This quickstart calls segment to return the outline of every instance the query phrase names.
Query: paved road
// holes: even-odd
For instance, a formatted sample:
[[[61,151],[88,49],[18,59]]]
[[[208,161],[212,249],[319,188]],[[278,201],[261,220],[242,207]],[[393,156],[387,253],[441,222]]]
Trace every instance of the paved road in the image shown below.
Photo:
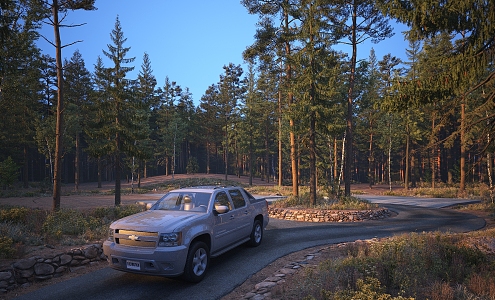
[[[397,213],[396,217],[383,220],[354,223],[303,223],[290,221],[271,219],[261,246],[257,248],[239,247],[213,260],[207,276],[203,281],[195,285],[172,279],[124,273],[107,268],[40,289],[32,293],[16,298],[21,299],[68,299],[75,300],[82,299],[103,300],[149,299],[218,299],[227,294],[251,276],[279,257],[314,246],[352,241],[377,237],[383,237],[412,232],[438,231],[447,232],[465,232],[480,229],[486,225],[484,220],[472,215],[449,209],[430,208],[440,205],[433,202],[424,207],[390,204],[400,200],[379,196],[375,201],[381,201],[382,205]],[[449,205],[444,202],[441,207]],[[382,203],[388,199],[388,204]],[[422,200],[422,206],[427,202]]]
[[[441,208],[450,207],[463,204],[463,205],[482,202],[479,200],[453,199],[451,198],[440,198],[418,197],[398,197],[394,196],[372,195],[353,195],[361,199],[365,199],[373,203],[378,203],[384,205],[388,205],[392,204],[414,206],[418,207],[433,208]]]

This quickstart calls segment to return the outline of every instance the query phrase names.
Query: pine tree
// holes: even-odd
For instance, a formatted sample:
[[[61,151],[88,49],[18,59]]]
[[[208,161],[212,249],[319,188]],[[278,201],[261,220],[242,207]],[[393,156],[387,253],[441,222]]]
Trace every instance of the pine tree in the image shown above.
[[[146,113],[149,120],[149,129],[154,128],[152,115],[159,105],[159,99],[156,88],[157,83],[151,67],[151,61],[148,54],[144,52],[143,60],[136,84],[137,84],[136,91],[136,97],[138,101],[142,102],[142,108]],[[147,178],[147,170],[146,161],[153,156],[153,148],[154,146],[150,135],[146,140],[142,141],[138,146],[141,158],[139,162],[138,173],[138,188],[140,187],[141,171],[141,165],[142,163],[144,177]]]
[[[81,135],[86,117],[85,107],[87,102],[89,101],[91,85],[91,77],[89,71],[86,69],[84,61],[80,52],[76,50],[70,60],[64,63],[65,75],[65,79],[64,83],[68,88],[65,94],[65,98],[70,106],[68,111],[70,111],[68,126],[67,133],[74,135],[75,150],[74,173],[75,177],[74,187],[75,191],[78,191],[80,180],[80,164],[81,142]]]
[[[380,97],[380,82],[378,64],[374,49],[371,49],[369,58],[365,66],[366,79],[361,82],[360,90],[363,91],[359,105],[359,112],[356,124],[356,130],[360,127],[362,128],[362,132],[368,137],[362,141],[367,140],[368,164],[367,178],[370,190],[377,181],[375,177],[376,163],[376,151],[375,147],[378,136],[378,121],[382,114],[379,109]]]
[[[94,118],[93,131],[92,135],[98,142],[93,144],[99,149],[93,152],[97,153],[111,155],[114,164],[115,182],[115,206],[121,205],[121,179],[123,168],[123,157],[124,153],[131,154],[136,152],[135,141],[139,139],[142,134],[144,114],[139,102],[134,99],[132,81],[126,77],[127,73],[135,69],[126,65],[133,62],[135,58],[126,58],[126,55],[131,48],[123,46],[126,41],[124,37],[121,25],[117,16],[114,28],[110,34],[113,44],[108,44],[108,51],[103,51],[104,55],[112,61],[114,65],[108,68],[104,68],[100,58],[96,66],[95,75],[100,92],[96,95],[94,111],[95,109],[98,116]]]
[[[40,21],[40,8],[31,2],[9,1],[2,1],[0,8],[0,109],[3,113],[2,121],[0,121],[0,161],[5,161],[10,155],[17,165],[22,166],[22,175],[24,187],[28,188],[28,179],[31,171],[28,166],[30,155],[35,146],[35,125],[42,110],[42,105],[39,101],[39,96],[43,88],[40,81],[43,62],[39,50],[34,43],[37,37],[36,31]]]
[[[242,3],[248,10],[252,14],[258,14],[260,19],[259,28],[255,36],[256,39],[254,44],[246,49],[243,55],[246,59],[252,59],[259,56],[261,62],[265,63],[276,56],[284,64],[279,70],[285,74],[285,82],[279,85],[280,95],[284,94],[286,98],[286,105],[280,104],[279,108],[286,107],[290,110],[295,101],[292,87],[293,65],[290,59],[293,49],[294,40],[292,36],[290,25],[294,21],[294,17],[292,13],[297,11],[299,0],[281,0],[273,1],[251,0],[243,0]],[[290,130],[289,134],[290,154],[292,182],[292,192],[294,196],[299,196],[299,174],[298,159],[296,139],[296,123],[294,119],[289,118],[289,124]],[[281,146],[279,146],[279,153],[282,153]],[[282,115],[282,110],[281,108],[279,114]],[[279,26],[273,24],[280,24]]]
[[[218,103],[221,116],[224,120],[223,126],[222,126],[225,131],[224,156],[225,170],[225,180],[228,180],[229,160],[229,144],[233,141],[229,138],[229,134],[233,135],[234,131],[238,117],[237,111],[239,102],[244,96],[246,89],[244,80],[241,78],[243,71],[240,65],[235,66],[235,65],[231,63],[223,67],[224,71],[224,74],[220,75],[220,82],[218,83],[219,91]]]
[[[480,122],[495,118],[495,114],[492,103],[495,98],[495,90],[491,85],[495,76],[495,72],[493,68],[493,51],[495,47],[495,43],[493,38],[495,30],[495,2],[482,0],[450,2],[446,3],[432,0],[418,1],[384,1],[379,1],[384,12],[401,22],[409,25],[410,29],[407,33],[408,37],[413,40],[424,40],[443,32],[451,35],[454,47],[453,51],[444,55],[443,63],[449,66],[438,82],[446,85],[455,93],[460,102],[460,164],[461,175],[460,180],[460,193],[464,192],[466,171],[466,152],[469,141],[467,128],[471,128]],[[469,94],[485,92],[484,102],[480,105],[472,106],[477,108],[466,114],[466,106],[468,106]],[[478,117],[485,113],[483,119]],[[490,112],[486,115],[488,106]]]
[[[61,45],[60,28],[68,10],[77,10],[81,9],[86,10],[95,10],[94,4],[95,0],[79,0],[59,2],[58,0],[52,0],[52,4],[46,4],[48,9],[53,13],[50,19],[49,17],[49,22],[54,28],[54,42],[50,43],[55,47],[56,56],[57,82],[57,102],[56,119],[55,142],[55,155],[53,187],[53,199],[52,210],[57,212],[60,208],[61,186],[61,168],[63,149],[62,138],[63,140],[64,123],[63,114],[64,110],[63,83],[62,49],[68,45]],[[64,14],[63,18],[59,18],[60,13]]]
[[[219,106],[218,103],[218,95],[219,93],[217,85],[211,85],[205,92],[205,93],[201,98],[198,112],[200,116],[198,116],[200,127],[199,131],[203,132],[202,141],[204,143],[206,150],[206,173],[210,175],[211,169],[211,164],[212,150],[215,150],[218,143],[221,143],[223,136],[218,133],[223,132],[221,123]]]
[[[352,48],[348,85],[349,84],[347,107],[347,116],[345,170],[344,181],[345,179],[345,195],[350,197],[350,186],[352,178],[351,167],[354,155],[353,150],[353,122],[355,91],[354,92],[355,78],[355,73],[357,61],[357,53],[358,45],[363,43],[369,39],[375,43],[383,40],[388,37],[392,36],[392,29],[388,24],[388,20],[382,15],[373,1],[369,0],[354,0],[345,4],[349,18],[349,26],[345,21],[342,32],[349,42],[347,42]]]
[[[327,123],[323,120],[327,106],[331,106],[328,100],[335,92],[335,87],[330,83],[336,79],[336,74],[332,72],[337,64],[338,55],[328,50],[332,46],[334,39],[327,37],[332,35],[330,28],[332,24],[328,23],[327,17],[333,16],[333,8],[325,1],[302,1],[298,11],[300,25],[294,31],[294,38],[302,45],[291,57],[295,64],[294,85],[298,102],[291,110],[293,119],[298,119],[304,141],[303,144],[309,156],[310,205],[316,205],[317,176],[317,122]]]

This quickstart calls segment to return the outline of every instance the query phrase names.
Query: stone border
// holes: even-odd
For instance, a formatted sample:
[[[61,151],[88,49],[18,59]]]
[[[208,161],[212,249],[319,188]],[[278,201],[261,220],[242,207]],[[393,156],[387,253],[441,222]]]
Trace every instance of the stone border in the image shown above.
[[[312,209],[277,208],[269,207],[268,211],[269,213],[269,217],[286,220],[306,222],[356,222],[368,220],[377,220],[386,218],[391,216],[393,214],[386,208],[382,208],[371,210],[336,210]]]
[[[48,257],[35,256],[15,262],[9,267],[0,269],[0,294],[5,293],[19,287],[29,286],[33,282],[46,280],[62,276],[65,273],[74,272],[80,269],[84,268],[88,265],[94,264],[107,259],[103,253],[102,244],[93,244],[82,248],[72,249],[65,253],[61,253]]]

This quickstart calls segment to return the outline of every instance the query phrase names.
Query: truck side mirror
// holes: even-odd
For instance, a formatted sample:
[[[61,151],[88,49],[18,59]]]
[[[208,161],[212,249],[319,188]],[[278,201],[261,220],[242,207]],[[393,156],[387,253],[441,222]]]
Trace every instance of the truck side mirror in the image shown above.
[[[215,205],[214,212],[217,214],[223,214],[228,212],[229,211],[229,207],[224,205]]]

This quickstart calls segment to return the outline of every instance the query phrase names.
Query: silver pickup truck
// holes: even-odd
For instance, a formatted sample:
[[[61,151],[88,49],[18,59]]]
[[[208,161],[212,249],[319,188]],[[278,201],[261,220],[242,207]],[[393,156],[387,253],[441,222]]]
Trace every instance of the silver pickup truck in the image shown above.
[[[218,187],[195,187],[178,189],[168,192],[147,211],[126,217],[116,221],[110,225],[110,235],[108,240],[103,243],[103,250],[112,268],[128,272],[171,277],[181,276],[186,280],[192,282],[198,282],[203,279],[208,268],[210,257],[215,257],[246,242],[251,246],[257,246],[261,243],[264,229],[269,222],[267,203],[265,199],[256,199],[244,189],[239,187]]]

